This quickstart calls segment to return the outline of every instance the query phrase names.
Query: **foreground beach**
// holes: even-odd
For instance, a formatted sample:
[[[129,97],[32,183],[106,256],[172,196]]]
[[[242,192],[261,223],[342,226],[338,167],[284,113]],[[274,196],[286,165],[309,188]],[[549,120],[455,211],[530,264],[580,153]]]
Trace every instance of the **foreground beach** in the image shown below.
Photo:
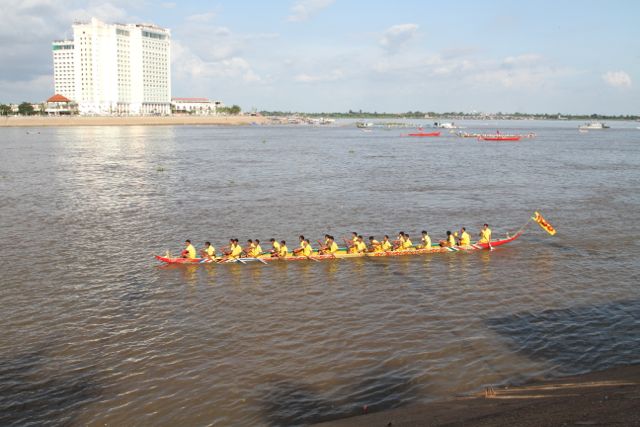
[[[78,116],[53,116],[7,117],[0,119],[0,127],[32,127],[65,126],[128,126],[151,125],[246,125],[254,123],[263,124],[267,122],[266,118],[258,116],[191,116],[187,115],[183,116],[173,115],[175,116],[144,116],[110,117],[99,116],[94,117]]]
[[[516,387],[501,387],[466,397],[458,397],[448,401],[410,405],[377,413],[373,413],[320,424],[325,427],[396,426],[451,426],[462,425],[485,426],[514,426],[618,425],[633,426],[640,425],[640,365],[625,367],[614,368],[599,372],[563,378]]]

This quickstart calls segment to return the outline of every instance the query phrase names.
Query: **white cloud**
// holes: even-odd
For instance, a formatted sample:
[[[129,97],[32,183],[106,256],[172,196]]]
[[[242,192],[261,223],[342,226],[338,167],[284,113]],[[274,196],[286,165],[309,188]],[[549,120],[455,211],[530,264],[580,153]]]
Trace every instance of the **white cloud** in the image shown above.
[[[208,12],[204,13],[191,15],[186,18],[187,21],[197,23],[207,23],[211,22],[214,18],[216,13],[212,12]]]
[[[406,24],[402,24],[394,25],[386,29],[379,40],[380,45],[389,51],[394,52],[398,50],[417,35],[416,34],[419,27],[417,24],[408,23]]]
[[[613,87],[630,87],[632,83],[631,76],[630,78],[629,74],[623,71],[609,71],[602,75],[602,79],[603,79],[605,83]]]
[[[335,0],[297,0],[293,5],[291,9],[291,14],[287,18],[288,21],[293,22],[297,22],[304,21],[308,20],[311,16],[333,4]]]
[[[177,6],[175,2],[163,2],[162,4],[161,2],[161,7],[165,9],[173,9]]]
[[[341,80],[346,77],[344,72],[340,69],[336,69],[326,74],[319,74],[313,75],[305,73],[299,74],[294,77],[295,81],[303,83],[329,82]]]

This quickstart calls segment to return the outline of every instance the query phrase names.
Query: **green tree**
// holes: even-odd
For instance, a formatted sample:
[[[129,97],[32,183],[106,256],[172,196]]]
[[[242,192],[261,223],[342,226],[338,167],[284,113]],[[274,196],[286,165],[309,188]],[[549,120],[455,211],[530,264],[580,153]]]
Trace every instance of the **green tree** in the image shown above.
[[[5,104],[0,104],[0,115],[5,116],[6,116],[10,115],[12,111],[10,106]]]
[[[34,110],[33,106],[30,103],[26,102],[22,102],[18,107],[18,113],[21,115],[32,115],[34,114]]]

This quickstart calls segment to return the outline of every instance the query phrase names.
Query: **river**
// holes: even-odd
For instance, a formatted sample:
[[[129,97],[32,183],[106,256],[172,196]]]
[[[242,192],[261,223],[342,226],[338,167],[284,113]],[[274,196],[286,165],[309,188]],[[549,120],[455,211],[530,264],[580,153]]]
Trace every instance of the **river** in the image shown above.
[[[302,425],[361,413],[364,405],[374,411],[476,391],[488,386],[640,363],[640,279],[638,211],[640,207],[640,132],[632,122],[611,122],[612,129],[579,134],[576,122],[565,121],[463,122],[470,132],[535,132],[537,137],[514,143],[492,143],[454,137],[445,130],[440,138],[402,138],[403,129],[362,131],[347,123],[324,127],[286,126],[215,127],[211,126],[0,128],[0,316],[3,324],[0,345],[0,425]],[[232,237],[261,239],[265,248],[271,236],[295,244],[300,233],[315,241],[327,233],[342,237],[354,230],[366,236],[408,232],[416,241],[424,228],[436,239],[465,225],[475,237],[484,221],[490,224],[496,238],[519,229],[537,209],[559,231],[553,238],[533,223],[519,240],[490,252],[451,253],[412,257],[237,265],[161,267],[151,254],[179,251],[188,237],[200,248],[206,239],[221,247]]]

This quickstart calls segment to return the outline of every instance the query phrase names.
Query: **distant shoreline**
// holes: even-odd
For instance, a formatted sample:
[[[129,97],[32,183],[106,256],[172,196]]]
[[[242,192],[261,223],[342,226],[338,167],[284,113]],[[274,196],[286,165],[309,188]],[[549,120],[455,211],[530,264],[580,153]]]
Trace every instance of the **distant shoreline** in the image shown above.
[[[22,117],[10,116],[8,117],[0,118],[0,127],[45,127],[68,126],[152,126],[175,125],[216,125],[231,126],[257,124],[264,124],[269,121],[264,117],[258,116],[145,116],[111,117],[97,116],[93,117],[81,116],[28,116]]]

